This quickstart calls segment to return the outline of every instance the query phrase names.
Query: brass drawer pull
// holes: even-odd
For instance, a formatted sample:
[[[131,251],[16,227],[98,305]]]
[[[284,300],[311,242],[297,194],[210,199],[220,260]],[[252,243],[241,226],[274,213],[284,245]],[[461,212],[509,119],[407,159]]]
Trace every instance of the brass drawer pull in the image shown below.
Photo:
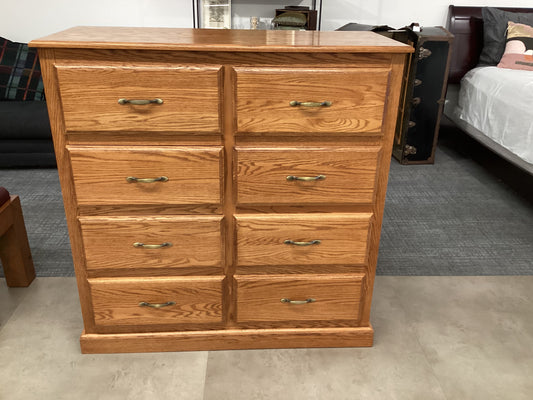
[[[156,178],[139,178],[130,176],[126,178],[127,181],[131,183],[133,182],[138,183],[146,183],[161,182],[165,182],[169,180],[169,178],[165,176],[161,176]]]
[[[295,304],[296,305],[306,304],[314,302],[316,302],[316,300],[312,298],[309,298],[305,300],[291,300],[287,298],[282,298],[280,301],[283,303]]]
[[[158,104],[162,104],[163,100],[158,98],[154,99],[148,99],[144,100],[138,99],[140,100],[120,98],[118,101],[119,104],[123,105],[127,104],[138,105]]]
[[[426,58],[431,56],[432,55],[432,51],[423,47],[420,47],[419,54],[419,60],[422,60]]]
[[[290,106],[294,107],[298,106],[309,107],[330,107],[333,103],[329,101],[317,102],[302,102],[294,100],[289,102]]]
[[[144,307],[161,308],[163,307],[175,305],[176,303],[172,301],[168,301],[170,302],[162,303],[155,303],[141,302],[140,301],[139,306]]]
[[[323,175],[318,175],[314,177],[304,177],[292,176],[292,175],[286,177],[287,181],[310,181],[325,180],[327,176]]]
[[[156,244],[152,245],[146,244],[140,242],[136,242],[132,244],[134,245],[133,246],[137,248],[152,249],[157,249],[167,247],[171,247],[172,245],[173,244],[169,242],[165,242],[161,244]]]
[[[301,242],[290,240],[286,240],[285,239],[284,244],[291,245],[302,246],[317,245],[321,243],[321,241],[319,240],[314,240],[306,242]]]

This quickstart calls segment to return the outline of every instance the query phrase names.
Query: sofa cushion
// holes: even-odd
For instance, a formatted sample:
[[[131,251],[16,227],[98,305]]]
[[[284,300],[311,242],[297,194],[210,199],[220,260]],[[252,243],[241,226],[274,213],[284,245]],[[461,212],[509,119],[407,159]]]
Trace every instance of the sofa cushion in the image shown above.
[[[23,140],[32,139],[46,139],[51,141],[52,138],[49,119],[47,111],[46,102],[38,101],[5,101],[0,103],[0,141],[11,139]]]
[[[37,51],[35,48],[29,48],[27,44],[23,43],[13,42],[0,37],[0,101],[11,100],[17,100],[21,101],[32,100],[44,100],[44,91]]]

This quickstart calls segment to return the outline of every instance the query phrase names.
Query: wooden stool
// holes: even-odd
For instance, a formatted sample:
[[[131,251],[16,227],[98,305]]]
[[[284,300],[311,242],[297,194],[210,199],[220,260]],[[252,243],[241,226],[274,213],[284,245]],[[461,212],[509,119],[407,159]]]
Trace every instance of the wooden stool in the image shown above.
[[[28,287],[35,277],[35,272],[25,226],[19,196],[10,196],[6,188],[0,187],[0,259],[2,262],[7,285],[11,287]]]

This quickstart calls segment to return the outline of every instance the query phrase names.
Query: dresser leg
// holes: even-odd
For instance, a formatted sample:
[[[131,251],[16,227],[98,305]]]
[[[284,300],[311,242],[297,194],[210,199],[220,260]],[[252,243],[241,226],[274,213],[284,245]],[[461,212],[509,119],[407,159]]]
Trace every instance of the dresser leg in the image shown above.
[[[7,286],[12,287],[28,287],[35,278],[35,272],[20,203],[19,196],[12,196],[6,207],[2,208],[0,214],[0,257],[3,267],[6,280]]]

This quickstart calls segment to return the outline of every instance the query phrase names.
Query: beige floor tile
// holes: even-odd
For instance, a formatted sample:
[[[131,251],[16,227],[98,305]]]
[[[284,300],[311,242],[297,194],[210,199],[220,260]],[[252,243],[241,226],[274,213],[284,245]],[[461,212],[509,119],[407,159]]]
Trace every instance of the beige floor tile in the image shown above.
[[[292,349],[208,352],[190,352],[102,355],[81,355],[78,342],[82,324],[76,287],[74,278],[38,278],[29,288],[12,290],[0,285],[0,399],[18,400],[37,399],[158,399],[204,399],[208,400],[301,399],[388,399],[448,399],[530,399],[533,392],[533,306],[533,277],[377,277],[371,318],[376,332],[374,348],[320,349]]]
[[[497,399],[530,400],[533,395],[533,276],[501,277],[419,277],[387,278],[396,283],[398,290],[405,294],[401,300],[403,307],[409,311],[408,318],[417,332],[419,341],[448,399]]]
[[[373,321],[376,334],[374,348],[318,349],[295,349],[210,352],[206,377],[205,400],[244,399],[248,400],[263,399],[291,400],[298,399],[326,399],[330,400],[345,399],[367,399],[372,400],[417,399],[430,400],[446,399],[429,365],[413,331],[407,322],[393,281],[383,281],[379,279],[375,289]]]
[[[5,278],[0,278],[0,331],[18,306],[22,301],[28,292],[28,288],[9,288],[6,284]]]
[[[0,332],[0,399],[18,400],[37,399],[71,400],[142,399],[184,399],[189,400],[202,399],[207,358],[207,352],[159,353],[103,355],[81,355],[79,347],[79,338],[82,328],[75,278],[38,278],[32,285],[29,292]]]

